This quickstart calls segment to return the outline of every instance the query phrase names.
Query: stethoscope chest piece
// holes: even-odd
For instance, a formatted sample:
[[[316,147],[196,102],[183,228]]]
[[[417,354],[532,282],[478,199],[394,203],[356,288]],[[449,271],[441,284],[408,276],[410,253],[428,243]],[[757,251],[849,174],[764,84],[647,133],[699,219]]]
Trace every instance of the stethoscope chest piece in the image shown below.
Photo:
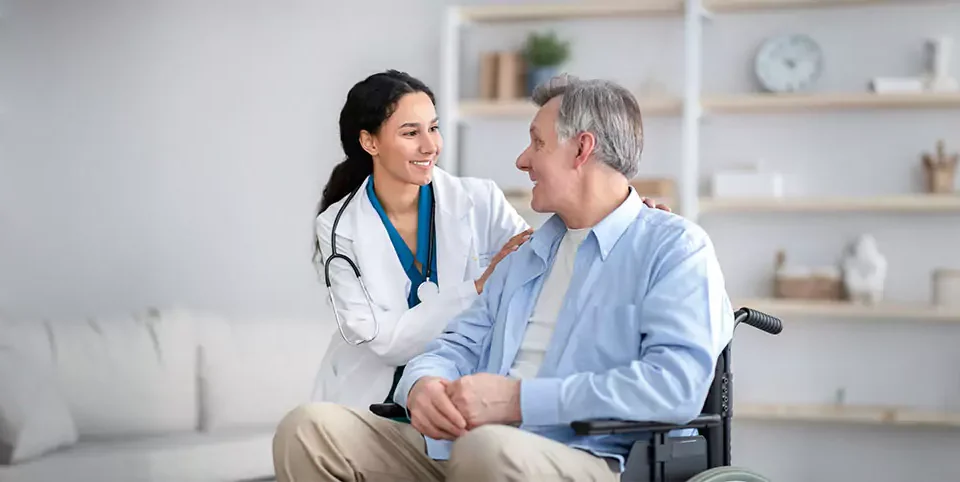
[[[417,291],[417,296],[421,302],[434,299],[439,293],[439,288],[436,284],[431,281],[425,281],[418,286]]]

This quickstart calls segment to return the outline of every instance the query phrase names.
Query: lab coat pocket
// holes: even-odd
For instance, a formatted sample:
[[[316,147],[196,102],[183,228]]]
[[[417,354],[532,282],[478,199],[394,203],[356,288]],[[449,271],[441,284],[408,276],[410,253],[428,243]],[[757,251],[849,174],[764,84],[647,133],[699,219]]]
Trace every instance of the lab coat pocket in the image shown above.
[[[607,368],[624,365],[639,358],[641,337],[637,306],[633,304],[598,306],[591,310],[591,318],[589,323],[584,323],[580,325],[590,325],[584,330],[584,335],[594,337],[590,345],[600,364]]]
[[[500,251],[494,251],[487,253],[482,253],[477,256],[478,263],[480,268],[485,270],[492,260],[498,253]]]

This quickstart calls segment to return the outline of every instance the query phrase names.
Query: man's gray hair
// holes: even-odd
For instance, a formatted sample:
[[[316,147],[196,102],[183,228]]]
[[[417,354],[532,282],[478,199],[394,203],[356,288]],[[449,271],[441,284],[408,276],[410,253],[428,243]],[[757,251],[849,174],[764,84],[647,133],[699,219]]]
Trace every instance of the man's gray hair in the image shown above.
[[[636,176],[643,146],[643,132],[641,112],[635,97],[626,89],[614,82],[603,80],[581,80],[573,76],[561,74],[536,87],[532,94],[532,100],[541,107],[555,97],[562,95],[556,127],[559,142],[564,142],[582,132],[591,132],[596,138],[595,155],[597,159],[623,174],[629,179]]]

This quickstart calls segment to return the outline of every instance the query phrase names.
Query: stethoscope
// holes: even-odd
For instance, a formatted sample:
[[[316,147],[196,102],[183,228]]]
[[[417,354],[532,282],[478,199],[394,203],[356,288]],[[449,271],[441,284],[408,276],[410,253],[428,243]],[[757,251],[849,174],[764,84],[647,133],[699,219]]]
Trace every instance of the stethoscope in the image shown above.
[[[324,276],[329,298],[341,336],[347,342],[356,346],[373,341],[379,334],[379,324],[373,306],[373,301],[363,281],[360,270],[354,261],[344,254],[337,253],[336,241],[337,237],[336,230],[341,217],[347,206],[363,185],[363,183],[350,193],[340,208],[334,220],[331,230],[331,254],[324,262]],[[356,277],[364,294],[374,322],[374,333],[370,338],[357,341],[352,341],[348,339],[343,330],[343,324],[331,289],[330,264],[335,259],[341,259],[349,265]],[[429,231],[429,238],[426,263],[424,270],[425,280],[417,288],[417,295],[421,302],[434,298],[440,292],[437,284],[431,281],[433,259],[436,239],[435,228],[435,211],[436,199],[432,197]]]

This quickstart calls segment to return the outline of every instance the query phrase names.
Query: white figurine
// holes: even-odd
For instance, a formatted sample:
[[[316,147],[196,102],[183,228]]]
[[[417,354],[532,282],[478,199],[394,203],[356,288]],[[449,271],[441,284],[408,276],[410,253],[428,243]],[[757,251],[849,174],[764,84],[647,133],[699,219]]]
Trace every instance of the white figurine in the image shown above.
[[[852,301],[866,303],[876,303],[882,300],[887,269],[887,260],[878,249],[875,239],[869,233],[859,237],[845,256],[842,263],[844,275],[844,282],[847,293]]]

